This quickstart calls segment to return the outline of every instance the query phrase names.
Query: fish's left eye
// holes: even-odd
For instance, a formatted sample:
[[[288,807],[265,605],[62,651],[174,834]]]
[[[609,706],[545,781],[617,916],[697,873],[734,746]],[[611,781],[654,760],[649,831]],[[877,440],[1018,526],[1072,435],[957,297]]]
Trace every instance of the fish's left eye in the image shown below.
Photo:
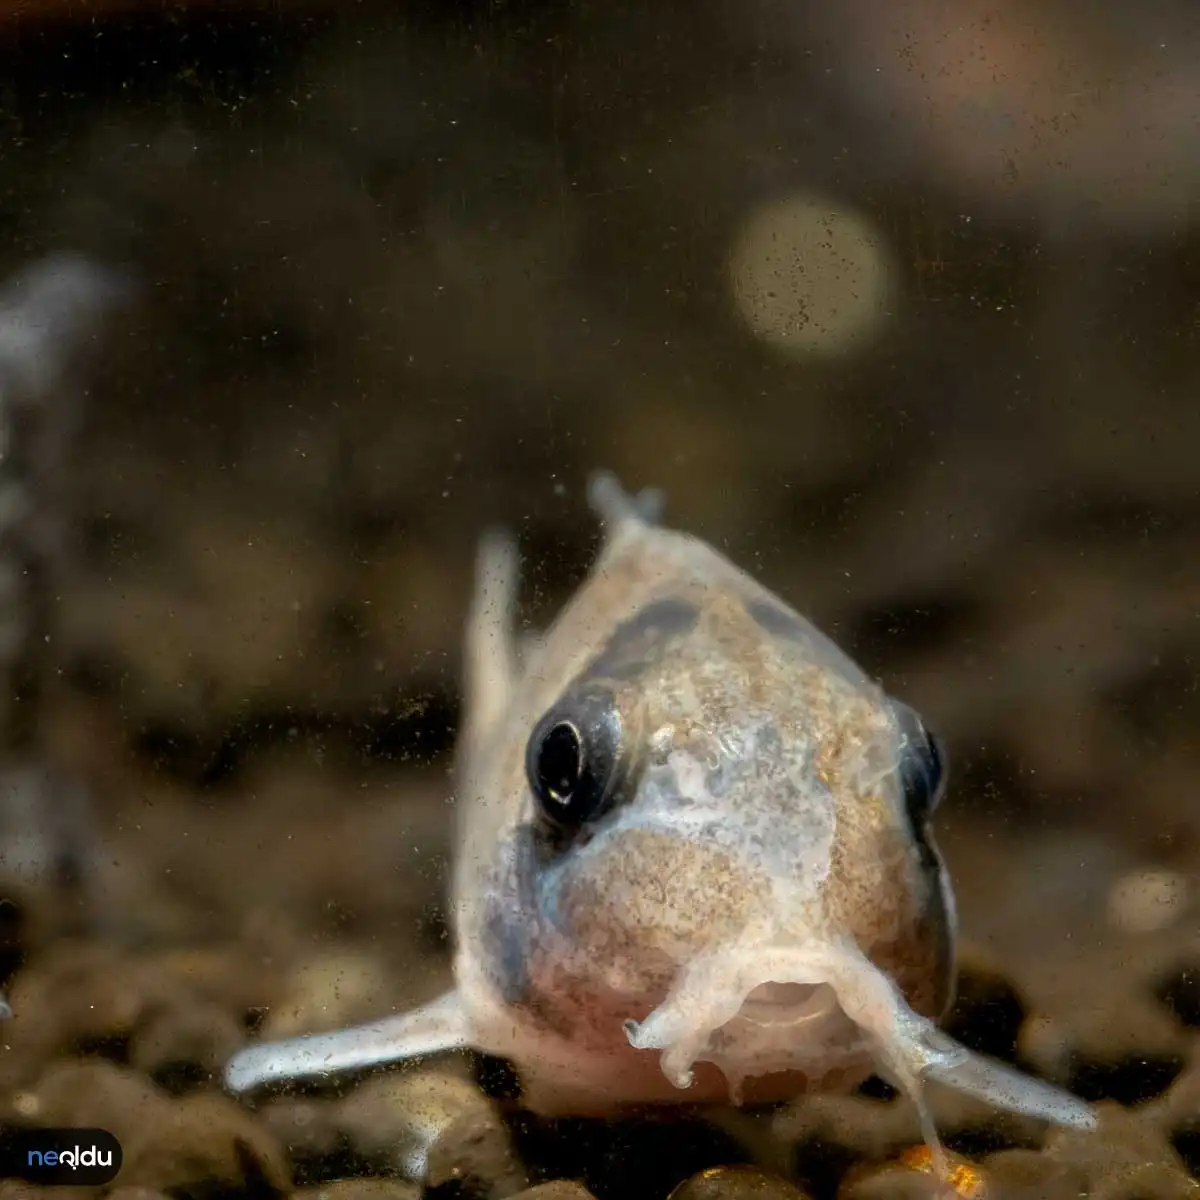
[[[617,781],[621,742],[621,720],[611,700],[605,696],[588,696],[558,706],[541,719],[530,738],[526,753],[526,773],[541,814],[557,831],[570,833],[597,817],[613,794]]]
[[[904,745],[901,755],[900,774],[907,814],[915,829],[920,829],[936,809],[944,794],[947,776],[946,758],[940,738],[928,730],[918,715],[905,705],[896,704],[895,708],[904,738]]]

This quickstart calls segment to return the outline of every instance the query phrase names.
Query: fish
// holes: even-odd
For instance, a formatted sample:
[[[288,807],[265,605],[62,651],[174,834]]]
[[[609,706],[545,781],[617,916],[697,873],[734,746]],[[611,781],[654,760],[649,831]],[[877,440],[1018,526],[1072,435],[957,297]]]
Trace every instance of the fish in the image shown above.
[[[1095,1128],[1095,1110],[1073,1093],[964,1047],[939,1026],[954,1000],[958,925],[952,883],[930,829],[949,776],[944,745],[913,708],[893,696],[812,623],[707,542],[664,525],[660,491],[627,492],[612,473],[598,472],[587,491],[604,536],[590,572],[547,630],[518,632],[519,551],[511,534],[493,530],[482,537],[465,636],[462,722],[455,749],[456,856],[451,882],[454,988],[416,1010],[340,1031],[249,1045],[229,1060],[223,1083],[235,1095],[288,1081],[385,1066],[467,1048],[511,1061],[519,1075],[522,1106],[548,1117],[606,1117],[649,1106],[753,1106],[852,1089],[874,1073],[915,1103],[925,1142],[942,1154],[924,1088],[932,1080],[1001,1108],[1070,1127]]]

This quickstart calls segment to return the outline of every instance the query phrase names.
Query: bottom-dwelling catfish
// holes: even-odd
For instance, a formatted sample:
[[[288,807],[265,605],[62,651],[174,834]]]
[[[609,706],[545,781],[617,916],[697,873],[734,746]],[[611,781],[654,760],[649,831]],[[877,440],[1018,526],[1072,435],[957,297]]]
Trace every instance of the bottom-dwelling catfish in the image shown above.
[[[955,912],[950,885],[928,828],[946,781],[940,746],[912,709],[890,697],[816,628],[703,541],[660,527],[651,495],[627,496],[611,475],[592,480],[591,502],[606,527],[605,542],[587,579],[546,634],[523,641],[514,630],[518,556],[510,538],[485,538],[466,638],[466,710],[456,766],[459,825],[453,894],[455,989],[422,1009],[356,1028],[247,1048],[227,1065],[226,1085],[238,1093],[274,1081],[366,1067],[468,1046],[513,1061],[523,1082],[523,1104],[546,1115],[603,1115],[634,1104],[761,1103],[810,1091],[850,1089],[873,1071],[891,1080],[917,1103],[926,1140],[938,1147],[920,1084],[931,1078],[1008,1109],[1083,1128],[1096,1123],[1091,1109],[1076,1097],[966,1050],[936,1026],[954,991]]]

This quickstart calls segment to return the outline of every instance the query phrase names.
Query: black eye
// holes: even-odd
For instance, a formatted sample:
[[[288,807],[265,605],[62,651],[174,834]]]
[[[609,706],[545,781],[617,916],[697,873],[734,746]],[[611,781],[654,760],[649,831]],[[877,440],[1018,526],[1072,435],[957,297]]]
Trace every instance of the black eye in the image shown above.
[[[581,733],[571,722],[563,721],[552,726],[543,736],[536,759],[536,785],[540,795],[560,806],[568,805],[582,780],[584,765],[584,753]]]
[[[940,802],[946,786],[946,760],[940,739],[929,731],[916,713],[905,705],[896,704],[895,709],[904,738],[904,743],[901,753],[900,771],[906,810],[915,830],[921,830]]]
[[[621,743],[621,722],[610,696],[591,695],[564,702],[542,718],[531,737],[526,750],[526,769],[529,783],[544,818],[559,832],[572,832],[598,816],[613,794],[618,780]]]

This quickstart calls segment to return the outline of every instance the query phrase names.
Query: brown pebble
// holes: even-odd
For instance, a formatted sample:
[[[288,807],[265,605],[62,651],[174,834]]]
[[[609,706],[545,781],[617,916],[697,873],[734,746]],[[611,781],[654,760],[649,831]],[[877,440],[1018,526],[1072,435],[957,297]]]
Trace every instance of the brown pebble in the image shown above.
[[[116,1136],[128,1155],[128,1144],[140,1131],[157,1123],[164,1106],[170,1103],[169,1097],[142,1075],[104,1060],[86,1061],[59,1061],[50,1066],[31,1090],[15,1097],[15,1106],[27,1120],[46,1127],[104,1128]]]
[[[528,1186],[528,1178],[515,1157],[507,1129],[497,1111],[468,1077],[441,1070],[409,1072],[368,1081],[342,1103],[339,1122],[356,1153],[381,1168],[413,1180],[440,1181],[471,1179],[480,1194],[501,1198]]]
[[[1091,1200],[1200,1200],[1200,1183],[1187,1177],[1177,1166],[1167,1162],[1148,1162],[1101,1178],[1088,1194]]]
[[[837,1194],[837,1200],[943,1200],[944,1190],[940,1191],[937,1180],[891,1165],[885,1165],[864,1173],[840,1188]]]
[[[579,1182],[571,1180],[555,1180],[543,1183],[518,1193],[510,1200],[595,1200],[593,1194]]]
[[[990,1200],[983,1171],[976,1165],[963,1157],[946,1152],[951,1178],[944,1180],[935,1172],[932,1153],[926,1145],[920,1144],[910,1148],[895,1159],[882,1164],[853,1168],[847,1173],[837,1193],[838,1200]]]
[[[1200,1200],[1200,1184],[1191,1179],[1179,1158],[1167,1141],[1166,1134],[1149,1107],[1131,1110],[1112,1103],[1103,1103],[1097,1106],[1100,1123],[1098,1130],[1053,1129],[1048,1133],[1043,1153],[1050,1161],[1086,1171],[1090,1187],[1087,1194],[1094,1200],[1177,1200]]]
[[[281,995],[272,1006],[259,1032],[263,1040],[287,1038],[310,1032],[319,1025],[324,1028],[335,1028],[368,1019],[380,1000],[394,993],[393,980],[375,955],[351,952],[331,953],[313,957],[297,966],[283,986]]]
[[[516,1153],[509,1129],[493,1106],[463,1112],[442,1131],[428,1152],[426,1183],[432,1189],[447,1183],[464,1184],[471,1195],[492,1200],[504,1200],[528,1188],[529,1174]]]
[[[487,1102],[470,1079],[447,1072],[416,1070],[386,1075],[367,1080],[348,1094],[340,1103],[339,1122],[357,1152],[371,1159],[407,1140],[429,1143],[462,1112],[478,1105],[486,1106]]]
[[[419,1200],[421,1188],[416,1184],[396,1179],[361,1178],[340,1180],[317,1186],[301,1189],[293,1193],[292,1200]]]
[[[713,1167],[700,1172],[677,1186],[671,1194],[668,1200],[809,1200],[808,1194],[792,1183],[778,1176],[753,1167],[737,1165]]]
[[[47,950],[17,975],[8,997],[15,1015],[6,1025],[6,1038],[13,1050],[4,1063],[7,1086],[19,1088],[28,1086],[53,1055],[70,1051],[81,1044],[123,1039],[131,1035],[149,1002],[161,1002],[172,989],[164,981],[149,979],[116,951],[90,944],[64,943]]]
[[[90,1200],[101,1193],[101,1189],[96,1187],[72,1186],[40,1187],[26,1181],[11,1179],[2,1179],[0,1183],[0,1200]]]
[[[1057,1162],[1043,1152],[1025,1149],[1012,1149],[989,1155],[985,1164],[989,1179],[995,1180],[996,1189],[1002,1196],[1031,1197],[1048,1200],[1075,1200],[1079,1197],[1089,1195],[1088,1174],[1077,1164]]]
[[[209,948],[192,947],[166,950],[154,956],[152,966],[156,972],[180,983],[190,994],[234,1012],[242,1012],[262,1002],[262,997],[280,986],[281,968],[275,963],[269,963],[249,945]]]
[[[181,1100],[166,1100],[155,1113],[155,1121],[139,1130],[129,1143],[123,1143],[126,1162],[121,1174],[121,1182],[179,1192],[202,1182],[207,1189],[252,1190],[261,1195],[289,1192],[292,1178],[282,1146],[256,1117],[229,1097],[217,1094],[197,1094]]]
[[[124,1164],[119,1178],[123,1186],[178,1190],[203,1181],[237,1189],[252,1186],[263,1192],[289,1190],[291,1181],[282,1148],[261,1121],[230,1098],[217,1094],[199,1094],[177,1101],[133,1071],[102,1061],[67,1061],[51,1067],[24,1100],[28,1118],[44,1126],[100,1127],[114,1134],[123,1148]]]
[[[130,1057],[131,1064],[153,1076],[172,1092],[208,1080],[219,1074],[224,1064],[245,1040],[240,1023],[232,1013],[212,1002],[197,1001],[189,1005],[172,1005],[154,1016],[134,1035]]]
[[[834,1145],[863,1160],[877,1162],[890,1158],[920,1135],[919,1124],[914,1105],[902,1099],[886,1102],[855,1096],[832,1096],[815,1094],[786,1105],[772,1118],[770,1124],[773,1136],[783,1144],[800,1145],[812,1142]]]
[[[345,1135],[339,1122],[340,1105],[338,1101],[305,1099],[294,1097],[282,1097],[259,1107],[258,1114],[264,1125],[287,1151],[294,1163],[317,1161],[332,1159],[343,1148]]]
[[[107,1193],[106,1200],[169,1200],[164,1193],[151,1188],[136,1186],[122,1186]]]
[[[20,1180],[6,1179],[0,1181],[0,1200],[44,1200],[52,1194],[49,1189],[39,1188],[32,1184]],[[53,1193],[56,1200],[59,1193],[64,1193],[64,1200],[75,1200],[79,1197],[91,1194],[94,1189],[72,1188],[56,1188]]]

